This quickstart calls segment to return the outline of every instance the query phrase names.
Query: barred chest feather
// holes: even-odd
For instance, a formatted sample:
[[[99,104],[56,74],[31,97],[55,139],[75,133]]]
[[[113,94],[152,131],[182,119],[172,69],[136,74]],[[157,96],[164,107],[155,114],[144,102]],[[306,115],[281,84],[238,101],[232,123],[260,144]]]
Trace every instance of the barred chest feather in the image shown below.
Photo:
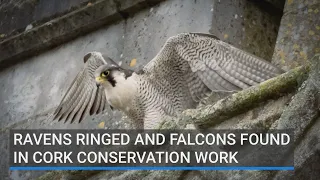
[[[133,102],[135,99],[136,94],[137,96],[138,85],[136,80],[137,76],[134,72],[134,74],[126,79],[124,76],[115,76],[118,78],[115,78],[116,83],[114,87],[109,84],[104,84],[105,91],[106,97],[107,100],[110,105],[115,108],[121,110],[126,113],[127,113],[131,110]]]

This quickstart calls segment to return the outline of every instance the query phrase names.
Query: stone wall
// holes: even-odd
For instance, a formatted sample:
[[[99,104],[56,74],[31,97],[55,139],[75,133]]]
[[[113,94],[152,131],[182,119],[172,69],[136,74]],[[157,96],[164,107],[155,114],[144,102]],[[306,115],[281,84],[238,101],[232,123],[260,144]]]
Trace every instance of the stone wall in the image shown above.
[[[129,122],[120,120],[122,116],[120,112],[108,110],[105,114],[87,119],[81,124],[65,124],[61,122],[55,122],[47,121],[47,116],[58,104],[71,82],[83,65],[83,55],[90,51],[99,51],[107,53],[111,58],[118,62],[122,62],[122,66],[127,67],[133,58],[137,60],[136,65],[130,68],[137,69],[144,65],[154,57],[168,37],[183,32],[197,32],[212,33],[231,44],[267,59],[271,59],[281,15],[274,15],[257,7],[255,2],[243,0],[225,0],[221,1],[211,0],[197,1],[169,0],[161,2],[153,0],[119,1],[101,0],[89,6],[53,20],[49,23],[34,28],[17,36],[6,39],[0,43],[0,51],[6,54],[0,58],[3,63],[0,73],[0,85],[2,90],[0,96],[0,122],[1,132],[0,137],[2,141],[1,150],[0,174],[9,180],[7,158],[7,133],[10,128],[86,128],[90,129],[101,128],[131,127]],[[16,172],[10,172],[10,177],[17,179],[25,179],[38,176],[37,172]],[[106,3],[114,3],[114,9],[108,8],[112,12],[99,11],[103,4],[107,7]],[[70,31],[65,27],[65,23],[71,24]],[[84,16],[88,12],[102,12],[91,14]],[[6,63],[15,59],[15,63]],[[160,2],[158,5],[153,2]],[[104,23],[108,21],[108,26]],[[79,29],[84,29],[81,33]],[[33,43],[29,43],[31,38]],[[93,21],[98,19],[102,21]]]
[[[229,34],[225,39],[230,43],[236,46],[249,51],[254,51],[258,56],[267,57],[271,57],[273,52],[272,48],[266,48],[264,43],[271,47],[275,44],[277,21],[271,21],[268,13],[255,9],[250,11],[254,16],[245,17],[246,9],[242,6],[238,6],[242,3],[254,8],[249,2],[238,0],[238,3],[229,3],[225,1],[218,2],[214,1],[193,1],[171,0],[149,8],[123,20],[108,26],[104,26],[92,33],[86,35],[42,53],[27,59],[23,59],[17,64],[4,68],[0,73],[0,82],[2,88],[0,106],[3,110],[0,114],[1,119],[0,123],[1,127],[6,127],[10,124],[29,119],[40,114],[44,114],[57,105],[66,89],[82,66],[82,58],[84,54],[90,51],[101,51],[106,53],[113,59],[118,62],[122,61],[123,66],[128,65],[132,59],[137,59],[137,65],[131,69],[138,69],[154,57],[166,40],[169,37],[182,32],[202,32],[206,33],[210,32],[214,33],[224,29],[223,35]],[[246,31],[252,31],[263,28],[268,31],[271,39],[258,38],[254,39],[250,39],[250,44],[247,39],[251,34],[245,34]],[[261,37],[265,35],[264,31],[257,30],[254,36]],[[211,23],[219,17],[229,20],[225,22],[221,20]],[[242,32],[235,36],[233,32],[241,30]],[[256,16],[261,17],[257,24]],[[250,26],[249,30],[245,29],[244,26]],[[241,42],[248,43],[243,46]],[[260,21],[266,18],[265,22]],[[219,6],[219,11],[215,10]],[[267,24],[266,29],[263,24]],[[253,26],[254,21],[257,25]],[[216,35],[221,36],[221,33]]]
[[[69,1],[61,0],[2,0],[0,6],[0,40],[15,34],[18,34],[39,24],[47,21],[54,18],[78,8],[87,5],[88,2],[89,4],[89,0],[67,0]]]
[[[320,53],[320,1],[316,0],[310,0],[306,1],[300,0],[290,0],[286,2],[284,10],[283,18],[282,18],[274,54],[273,57],[273,63],[278,65],[285,69],[291,69],[300,65],[306,65],[309,59],[313,57],[316,53]]]

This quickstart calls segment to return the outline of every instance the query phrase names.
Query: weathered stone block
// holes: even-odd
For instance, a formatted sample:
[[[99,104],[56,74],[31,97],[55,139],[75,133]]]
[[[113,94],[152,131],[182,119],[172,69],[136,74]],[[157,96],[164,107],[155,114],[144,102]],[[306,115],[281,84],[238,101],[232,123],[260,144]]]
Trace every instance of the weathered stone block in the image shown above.
[[[285,5],[284,14],[282,18],[277,39],[277,43],[275,49],[273,57],[273,63],[277,64],[287,70],[298,66],[307,64],[309,59],[313,57],[316,53],[320,53],[320,2],[316,0],[304,1],[298,0],[294,1],[292,0],[288,0]]]
[[[279,26],[281,15],[270,12],[264,10],[259,8],[254,2],[245,0],[223,0],[219,1],[214,1],[212,23],[212,27],[209,32],[215,35],[222,40],[227,42],[239,48],[247,51],[258,56],[270,61],[272,56],[275,44]]]
[[[116,5],[110,0],[106,0],[104,1],[100,1],[92,5],[75,11],[62,17],[55,19],[44,24],[38,27],[32,29],[23,33],[0,42],[0,51],[1,55],[0,60],[0,68],[3,68],[9,65],[17,63],[21,58],[29,56],[41,51],[46,50],[62,43],[70,40],[84,33],[94,30],[102,25],[105,25],[123,18],[116,10]]]

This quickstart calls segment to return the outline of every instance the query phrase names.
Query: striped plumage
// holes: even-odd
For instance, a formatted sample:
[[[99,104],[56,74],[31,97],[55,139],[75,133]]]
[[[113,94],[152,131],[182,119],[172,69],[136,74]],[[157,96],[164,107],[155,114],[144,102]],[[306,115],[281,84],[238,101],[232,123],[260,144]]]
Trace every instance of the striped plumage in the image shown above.
[[[88,114],[94,114],[99,113],[106,108],[106,101],[112,106],[122,111],[135,122],[137,128],[155,128],[165,116],[176,116],[184,110],[190,108],[194,108],[209,92],[228,91],[236,91],[250,87],[282,73],[283,71],[264,60],[232,46],[219,40],[212,35],[197,33],[183,33],[169,38],[158,54],[138,73],[133,72],[121,68],[108,57],[103,57],[100,53],[96,52],[89,53],[85,57],[85,67],[77,76],[72,86],[70,87],[54,115],[54,119],[76,120],[80,121]],[[100,88],[95,85],[95,77],[100,77],[102,72],[110,72]],[[109,83],[114,81],[115,86]],[[101,87],[105,90],[104,94]]]

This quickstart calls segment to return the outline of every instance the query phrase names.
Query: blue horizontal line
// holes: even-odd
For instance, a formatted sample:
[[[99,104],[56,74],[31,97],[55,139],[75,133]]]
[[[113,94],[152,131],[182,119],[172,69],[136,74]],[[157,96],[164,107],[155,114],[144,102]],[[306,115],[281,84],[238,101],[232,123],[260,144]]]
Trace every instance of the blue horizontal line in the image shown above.
[[[220,167],[214,167],[208,166],[200,167],[202,166],[188,167],[180,167],[182,166],[176,167],[172,166],[168,167],[154,167],[144,166],[138,167],[140,166],[132,167],[93,167],[95,166],[89,167],[85,167],[77,166],[79,167],[65,166],[60,166],[56,167],[52,166],[44,167],[28,166],[20,167],[16,166],[12,166],[11,165],[10,170],[30,170],[28,171],[35,170],[294,170],[294,166],[287,166],[283,167],[283,166],[278,167],[274,166],[261,167],[261,166],[257,167],[251,166],[240,166]]]

